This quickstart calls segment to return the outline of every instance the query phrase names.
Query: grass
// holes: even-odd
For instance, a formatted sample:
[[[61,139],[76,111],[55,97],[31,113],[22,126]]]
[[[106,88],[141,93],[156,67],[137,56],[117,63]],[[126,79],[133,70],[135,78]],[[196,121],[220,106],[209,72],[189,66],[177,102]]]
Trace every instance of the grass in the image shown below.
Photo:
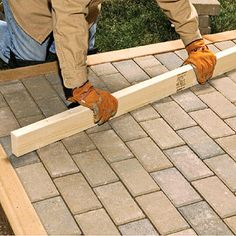
[[[96,44],[100,51],[107,51],[138,46],[171,40],[179,38],[172,27],[168,19],[157,5],[155,0],[105,0],[102,7],[102,13],[98,23],[98,31],[96,37]],[[236,19],[235,15],[236,5],[236,1],[232,0],[219,0],[221,4],[221,12],[219,16],[211,17],[211,21],[212,33],[214,33],[231,30],[236,28]]]

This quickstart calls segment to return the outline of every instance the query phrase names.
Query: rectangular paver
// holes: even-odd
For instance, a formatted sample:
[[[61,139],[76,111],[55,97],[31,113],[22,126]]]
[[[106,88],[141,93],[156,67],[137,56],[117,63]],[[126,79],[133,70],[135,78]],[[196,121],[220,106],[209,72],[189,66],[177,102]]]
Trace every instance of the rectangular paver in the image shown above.
[[[7,105],[7,104],[3,96],[2,95],[1,93],[0,95],[0,108],[8,106]]]
[[[132,198],[128,192],[123,185],[119,182],[111,184],[108,185],[95,188],[95,191],[98,197],[101,201],[116,225],[119,225],[127,223],[136,220],[144,218],[144,215],[141,210]]]
[[[114,182],[119,180],[118,178],[107,163],[103,158],[100,153],[96,150],[92,151],[91,151],[78,154],[73,156],[73,158],[85,177],[92,187],[95,187],[109,183]]]
[[[236,131],[236,117],[232,118],[230,118],[224,121],[235,131]]]
[[[158,54],[154,56],[166,67],[170,70],[171,70],[175,69],[179,67],[183,64],[183,60],[174,53],[172,52],[167,52],[169,53]]]
[[[141,196],[136,198],[136,199],[148,217],[157,229],[161,234],[168,234],[180,231],[189,228],[188,224],[168,199],[163,193],[164,192],[155,192],[157,193],[153,193],[146,195]]]
[[[177,146],[183,145],[184,143],[183,141],[174,131],[164,120],[160,118],[161,119],[156,119],[148,121],[142,122],[141,123],[141,124],[144,129],[154,140],[159,146],[160,148],[165,149]]]
[[[54,180],[55,183],[62,196],[66,202],[73,214],[77,214],[86,212],[90,210],[94,210],[102,207],[100,202],[98,200],[90,187],[84,178],[81,174],[73,174],[75,175],[71,175],[59,178]]]
[[[97,75],[99,76],[106,75],[114,74],[118,72],[114,66],[110,63],[104,63],[102,64],[91,66],[90,67],[96,74]]]
[[[236,197],[216,176],[212,176],[214,177],[209,177],[205,179],[200,180],[193,182],[194,187],[197,189],[206,200],[222,218],[225,218],[236,214]]]
[[[113,169],[114,169],[122,181],[134,197],[140,195],[152,192],[153,192],[160,189],[159,188],[155,182],[151,177],[145,170],[137,160],[138,159],[128,159],[130,160],[126,160],[112,164]]]
[[[197,193],[191,186],[187,181],[179,172],[179,171],[174,168],[159,171],[151,174],[154,179],[158,184],[161,188],[162,190],[169,198],[176,207],[180,207],[184,205],[190,204],[201,200],[201,198]]]
[[[236,216],[232,217],[231,217],[224,220],[225,222],[228,226],[234,233],[236,236]]]
[[[142,107],[131,112],[131,114],[137,122],[140,122],[149,120],[159,118],[160,116],[157,112],[151,105],[147,105],[147,106]]]
[[[188,230],[184,230],[176,233],[170,234],[167,236],[184,236],[197,235],[193,229],[186,229]]]
[[[165,153],[182,174],[189,180],[187,181],[191,181],[207,177],[213,175],[213,173],[201,160],[188,146],[181,146],[183,147],[179,147],[171,149],[165,151]]]

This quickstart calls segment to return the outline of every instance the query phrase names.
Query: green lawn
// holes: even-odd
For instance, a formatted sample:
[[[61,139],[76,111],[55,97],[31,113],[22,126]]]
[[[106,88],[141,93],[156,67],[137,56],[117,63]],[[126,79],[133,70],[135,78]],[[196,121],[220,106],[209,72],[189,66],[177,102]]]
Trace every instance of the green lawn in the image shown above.
[[[96,36],[97,46],[100,51],[107,51],[143,45],[165,41],[179,38],[172,28],[170,23],[157,5],[155,0],[105,0],[102,7],[102,13],[98,25],[98,32]],[[221,11],[220,15],[211,19],[212,25],[212,33],[230,30],[236,28],[236,19],[235,15],[236,7],[236,0],[219,0],[221,3]]]

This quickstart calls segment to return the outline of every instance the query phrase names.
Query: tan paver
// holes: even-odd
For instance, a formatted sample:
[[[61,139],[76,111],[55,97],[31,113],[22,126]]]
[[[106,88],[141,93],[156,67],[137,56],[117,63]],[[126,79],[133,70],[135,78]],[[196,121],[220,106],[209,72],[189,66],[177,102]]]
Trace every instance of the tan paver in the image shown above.
[[[225,119],[231,117],[236,116],[236,106],[234,105],[228,100],[220,93],[218,92],[212,92],[212,93],[198,96],[213,110],[213,111],[223,119]]]
[[[236,70],[235,70],[228,72],[227,75],[230,79],[236,83]]]
[[[0,92],[4,95],[12,93],[15,93],[19,91],[25,90],[25,88],[21,81],[8,81],[10,82],[2,83],[0,85]]]
[[[17,168],[16,171],[32,203],[33,202],[34,202],[42,200],[59,195],[59,194],[56,188],[45,169],[41,163],[37,163],[29,165],[23,167]]]
[[[101,201],[116,225],[120,225],[123,224],[140,219],[144,218],[145,217],[141,210],[132,198],[128,192],[123,185],[119,182],[115,183],[113,183],[108,185],[95,188],[95,191],[98,197]]]
[[[158,65],[158,66],[146,68],[143,70],[152,78],[153,78],[167,72],[168,70],[165,66],[161,65]]]
[[[233,82],[230,78],[226,77],[220,77],[222,78],[215,79],[211,81],[211,84],[221,93],[228,99],[232,102],[236,102],[236,92],[235,94],[236,88],[236,83]]]
[[[7,105],[7,104],[5,100],[1,94],[0,95],[0,108],[8,106]]]
[[[49,145],[38,150],[37,151],[44,165],[47,169],[51,177],[58,177],[78,172],[79,171],[77,167],[73,161],[71,157],[61,142],[57,142]]]
[[[131,114],[137,122],[140,122],[153,119],[159,118],[160,116],[157,112],[151,105],[146,105],[148,106],[145,106],[131,112]]]
[[[154,56],[166,67],[170,70],[171,70],[175,69],[179,67],[183,64],[183,60],[174,53],[172,52],[167,52],[169,53],[158,54]]]
[[[125,225],[120,226],[119,229],[121,231],[122,235],[150,235],[159,235],[148,219],[143,219],[141,220],[129,223]]]
[[[122,116],[121,116],[110,121],[110,123],[112,127],[121,138],[124,142],[128,141],[141,138],[148,136],[147,135],[140,126],[134,119],[130,114],[126,114]]]
[[[84,235],[120,235],[120,234],[116,227],[107,214],[104,209],[100,209],[98,210],[92,211],[79,215],[75,216],[75,218],[82,230]]]
[[[185,61],[188,57],[188,54],[186,50],[184,49],[180,49],[182,50],[178,50],[174,52],[174,53],[180,57],[181,59]]]
[[[154,179],[158,184],[161,188],[162,190],[168,197],[176,207],[180,207],[184,205],[190,204],[201,200],[201,198],[197,193],[186,180],[175,168],[171,168],[165,170],[159,171],[151,174]]]
[[[204,109],[206,110],[203,110],[192,112],[190,114],[193,119],[208,133],[210,137],[215,138],[217,138],[231,135],[235,133],[232,129],[217,116],[213,111],[209,109]]]
[[[162,118],[158,119],[142,122],[140,123],[144,129],[154,140],[159,146],[160,148],[165,149],[177,146],[184,144],[183,140],[177,135],[174,131]]]
[[[138,140],[131,141],[127,143],[128,146],[143,166],[148,172],[152,172],[174,166],[172,164],[155,143],[148,137],[147,138],[143,138]]]
[[[16,129],[19,128],[19,125],[16,120],[10,109],[7,107],[3,107],[5,108],[0,108],[0,137],[3,137],[9,135],[11,131]]]
[[[166,150],[165,153],[169,158],[175,166],[188,180],[189,181],[191,181],[207,177],[213,175],[213,173],[199,158],[188,146],[181,146],[183,147],[179,147],[172,149]]]
[[[236,216],[233,217],[231,217],[224,220],[225,222],[228,226],[233,232],[236,236]]]
[[[232,191],[236,191],[236,162],[231,159],[228,155],[223,155],[215,157],[205,160],[206,163],[216,174],[231,190]]]
[[[193,235],[197,235],[193,229],[186,229],[188,230],[184,230],[176,233],[170,234],[167,236],[186,236]]]
[[[233,136],[222,138],[221,138],[217,140],[216,140],[219,145],[236,161],[236,135],[233,135]]]
[[[168,123],[171,127],[175,130],[181,129],[189,127],[196,125],[196,122],[180,107],[177,103],[173,101],[174,102],[170,102],[159,104],[157,102],[154,106],[154,107],[158,112]]]
[[[125,61],[117,62],[113,63],[113,64],[120,73],[131,83],[135,83],[143,81],[150,78],[148,76],[133,60],[127,60]]]
[[[59,178],[54,180],[55,183],[62,196],[66,202],[73,214],[78,214],[86,212],[90,210],[94,210],[102,207],[92,190],[84,178],[81,174],[73,174],[75,175],[71,175]]]
[[[232,235],[232,234],[228,228],[215,212],[210,207],[206,202],[203,201],[198,203],[183,207],[179,209],[183,215],[196,232],[199,235]]]
[[[228,41],[224,41],[215,43],[214,45],[221,50],[224,50],[232,47],[235,46],[235,43],[229,40]]]
[[[190,88],[190,90],[194,92],[197,96],[210,93],[216,91],[209,83],[204,84],[206,85],[202,85],[198,84]]]
[[[106,75],[114,74],[118,72],[114,66],[110,63],[104,63],[102,64],[91,66],[90,67],[96,74],[97,75],[99,76]]]
[[[189,228],[188,224],[187,223],[180,214],[163,193],[164,192],[155,192],[157,193],[153,193],[146,195],[141,196],[136,198],[136,199],[146,214],[157,229],[161,234],[169,234],[173,233]]]
[[[211,177],[204,179],[193,182],[194,187],[195,187],[214,209],[220,216],[220,217],[225,218],[236,214],[236,198],[230,190],[215,176]]]
[[[85,132],[81,132],[79,133],[64,139],[62,141],[65,146],[69,152],[69,153],[73,155],[74,154],[89,151],[96,149],[95,145],[93,143]]]
[[[145,56],[136,58],[134,58],[134,60],[140,67],[144,69],[147,68],[155,67],[156,66],[161,65],[161,64],[154,56],[150,55],[149,56]]]
[[[53,198],[38,202],[33,204],[46,230],[49,235],[79,235],[82,233],[81,232],[75,221],[72,216],[61,197],[57,197]]]
[[[153,192],[160,189],[159,188],[155,182],[151,177],[145,170],[137,160],[138,159],[128,159],[130,160],[126,160],[112,164],[113,169],[114,169],[122,181],[134,197],[144,194],[152,192]]]
[[[73,158],[85,177],[92,187],[95,187],[109,183],[114,182],[119,180],[118,178],[107,163],[106,162],[101,155],[97,150],[86,152],[80,154],[74,155]]]
[[[235,131],[236,131],[236,117],[232,118],[230,118],[224,121]]]
[[[204,109],[208,107],[192,92],[192,91],[188,89],[177,93],[171,96],[175,101],[176,102],[187,112],[189,112]]]
[[[96,145],[97,147],[108,162],[113,162],[122,160],[127,159],[133,157],[133,155],[122,141],[115,133],[112,129],[107,131],[101,132],[89,135]]]

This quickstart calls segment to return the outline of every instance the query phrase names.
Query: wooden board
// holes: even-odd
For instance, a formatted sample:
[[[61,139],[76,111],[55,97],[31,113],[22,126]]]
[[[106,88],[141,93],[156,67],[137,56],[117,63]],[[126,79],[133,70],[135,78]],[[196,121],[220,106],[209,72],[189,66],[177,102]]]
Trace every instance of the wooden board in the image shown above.
[[[6,215],[15,234],[16,235],[47,235],[47,234],[38,217],[19,179],[14,169],[8,159],[1,145],[0,146],[0,201]]]
[[[20,156],[44,146],[82,131],[94,126],[92,112],[88,109],[81,106],[64,112],[38,122],[11,132],[12,151],[16,156]],[[187,65],[166,73],[151,79],[129,87],[113,94],[119,100],[119,108],[116,117],[126,113],[150,103],[168,96],[197,84],[196,76],[194,70],[191,65]],[[218,61],[215,69],[214,76],[220,75],[236,68],[236,47],[233,47],[217,54]]]

